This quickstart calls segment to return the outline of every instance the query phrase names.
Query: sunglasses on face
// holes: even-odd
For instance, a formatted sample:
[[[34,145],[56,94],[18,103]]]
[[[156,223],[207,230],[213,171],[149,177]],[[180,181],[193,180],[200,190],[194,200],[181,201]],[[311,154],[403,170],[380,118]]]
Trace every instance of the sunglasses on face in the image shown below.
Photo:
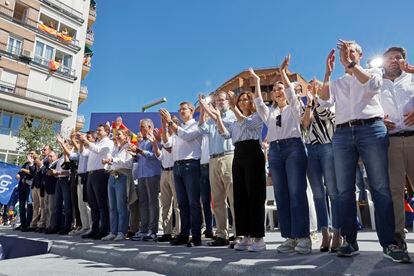
[[[280,113],[277,117],[276,115],[276,126],[281,127],[282,122],[281,121],[281,115]]]

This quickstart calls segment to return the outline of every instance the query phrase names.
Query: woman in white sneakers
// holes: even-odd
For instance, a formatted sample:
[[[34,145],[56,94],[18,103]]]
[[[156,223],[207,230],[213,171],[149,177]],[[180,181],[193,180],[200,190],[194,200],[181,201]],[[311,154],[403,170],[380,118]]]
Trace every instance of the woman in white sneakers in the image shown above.
[[[293,252],[297,252],[303,254],[307,254],[311,253],[311,241],[309,237],[309,209],[306,191],[307,187],[306,175],[307,163],[307,158],[304,144],[301,138],[301,106],[299,101],[295,94],[294,89],[288,78],[286,72],[290,58],[289,54],[280,67],[280,72],[283,82],[276,82],[273,88],[272,95],[274,102],[274,106],[270,107],[266,106],[261,95],[260,84],[260,78],[256,76],[256,85],[255,102],[258,113],[268,128],[268,138],[270,142],[269,157],[269,164],[272,176],[272,181],[274,188],[280,227],[282,237],[286,238],[285,242],[278,246],[277,250],[282,253]]]
[[[266,247],[263,238],[265,234],[264,224],[265,216],[266,181],[265,170],[265,158],[261,147],[263,122],[256,111],[251,92],[242,92],[236,97],[230,93],[229,97],[231,105],[230,106],[236,117],[237,121],[227,124],[223,123],[221,116],[219,111],[206,105],[203,99],[199,99],[203,108],[217,123],[220,134],[227,138],[231,138],[235,147],[232,168],[233,183],[234,205],[236,232],[236,236],[243,237],[241,241],[234,245],[234,249],[240,251],[247,250],[253,252],[265,251]]]

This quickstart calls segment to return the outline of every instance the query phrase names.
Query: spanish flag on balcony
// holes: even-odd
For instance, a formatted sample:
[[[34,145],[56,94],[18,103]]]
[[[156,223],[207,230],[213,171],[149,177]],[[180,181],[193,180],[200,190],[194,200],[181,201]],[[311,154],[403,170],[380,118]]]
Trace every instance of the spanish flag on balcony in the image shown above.
[[[52,60],[49,63],[49,69],[50,71],[54,71],[58,70],[61,64],[62,63]]]

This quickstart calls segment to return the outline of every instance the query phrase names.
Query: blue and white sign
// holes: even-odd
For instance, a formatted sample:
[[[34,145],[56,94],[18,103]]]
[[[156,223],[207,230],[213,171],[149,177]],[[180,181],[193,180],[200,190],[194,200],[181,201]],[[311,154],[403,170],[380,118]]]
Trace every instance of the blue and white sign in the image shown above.
[[[0,162],[0,203],[3,204],[8,204],[13,193],[13,191],[18,184],[18,180],[16,180],[16,175],[19,171],[21,167],[2,162]]]

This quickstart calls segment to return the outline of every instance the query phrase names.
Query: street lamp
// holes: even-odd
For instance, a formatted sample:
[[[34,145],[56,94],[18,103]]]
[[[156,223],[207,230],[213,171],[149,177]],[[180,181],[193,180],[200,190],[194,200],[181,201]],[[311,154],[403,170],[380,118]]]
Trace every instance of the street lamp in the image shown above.
[[[141,107],[142,112],[144,112],[148,109],[152,107],[162,103],[167,102],[167,98],[164,97],[160,99],[145,105]]]

